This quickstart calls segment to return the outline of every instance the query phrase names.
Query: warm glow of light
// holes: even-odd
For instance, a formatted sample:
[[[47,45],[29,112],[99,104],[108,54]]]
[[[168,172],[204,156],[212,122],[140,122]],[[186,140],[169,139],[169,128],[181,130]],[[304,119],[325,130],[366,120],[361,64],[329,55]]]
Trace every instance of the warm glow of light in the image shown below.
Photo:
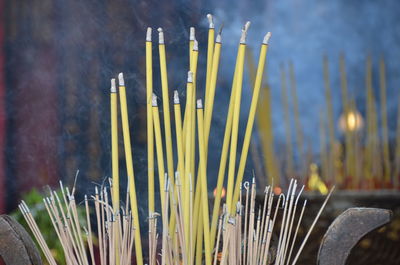
[[[223,186],[221,194],[221,198],[224,198],[226,194],[226,191],[224,187]],[[216,195],[216,187],[213,192],[214,198]]]
[[[275,195],[280,195],[282,193],[282,189],[279,187],[274,187],[274,191]]]
[[[346,114],[342,114],[339,120],[339,128],[343,131],[356,131],[360,130],[363,126],[363,119],[360,113],[356,110],[351,110]]]

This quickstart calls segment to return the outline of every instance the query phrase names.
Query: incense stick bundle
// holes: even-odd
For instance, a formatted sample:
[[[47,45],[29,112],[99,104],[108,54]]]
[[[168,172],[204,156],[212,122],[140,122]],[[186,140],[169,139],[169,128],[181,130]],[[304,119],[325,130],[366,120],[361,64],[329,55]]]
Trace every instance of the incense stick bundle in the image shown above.
[[[186,106],[181,109],[179,94],[175,90],[173,98],[173,106],[175,126],[171,125],[166,52],[164,33],[159,27],[159,46],[162,95],[159,99],[153,92],[151,27],[146,30],[146,103],[147,109],[149,205],[148,218],[148,256],[143,259],[140,226],[140,220],[136,195],[126,91],[130,88],[125,83],[123,75],[119,74],[119,87],[118,92],[113,78],[111,89],[112,165],[113,173],[108,186],[96,187],[94,196],[85,196],[84,205],[85,223],[80,223],[78,205],[75,200],[75,187],[70,191],[60,183],[61,194],[52,191],[43,201],[65,255],[67,265],[95,265],[97,261],[94,249],[98,248],[100,265],[132,265],[132,257],[140,265],[146,260],[149,265],[166,265],[221,264],[238,265],[295,264],[303,248],[309,233],[299,249],[294,249],[305,206],[299,211],[298,204],[303,188],[298,188],[296,180],[291,180],[287,193],[274,198],[274,189],[272,185],[265,189],[265,200],[262,207],[258,207],[256,201],[256,182],[244,183],[245,200],[242,199],[242,186],[254,121],[263,78],[270,33],[266,34],[262,40],[251,105],[247,118],[247,125],[243,143],[239,142],[239,126],[241,114],[241,101],[246,51],[246,38],[250,23],[245,24],[240,38],[225,129],[224,139],[219,164],[218,179],[212,216],[209,211],[208,175],[209,149],[208,143],[212,126],[213,109],[218,77],[221,48],[221,31],[215,39],[213,17],[208,14],[209,24],[205,94],[204,103],[202,99],[197,99],[196,87],[198,72],[205,70],[198,68],[198,43],[194,35],[194,28],[190,30],[189,72],[186,78]],[[117,98],[118,94],[120,98],[120,108],[128,182],[126,204],[120,208],[118,157],[118,117]],[[22,201],[20,208],[50,265],[56,264],[26,204]],[[160,212],[156,212],[154,169],[154,144],[155,146],[158,171]],[[221,214],[222,189],[227,165],[227,197]],[[276,255],[271,252],[273,232],[279,235]],[[157,100],[162,100],[163,123],[160,122],[160,113]],[[333,189],[332,189],[309,231],[311,231]],[[237,165],[238,146],[242,146],[239,165]],[[173,127],[177,139],[172,139]],[[96,224],[92,222],[91,215],[95,217]],[[279,233],[275,229],[280,223]]]

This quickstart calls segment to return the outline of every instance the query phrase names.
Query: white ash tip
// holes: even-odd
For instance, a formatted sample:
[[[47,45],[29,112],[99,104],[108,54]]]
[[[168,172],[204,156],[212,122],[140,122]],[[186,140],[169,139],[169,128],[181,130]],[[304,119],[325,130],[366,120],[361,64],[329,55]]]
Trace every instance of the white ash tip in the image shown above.
[[[219,43],[223,42],[222,41],[222,39],[221,34],[218,34],[216,38],[216,42]]]
[[[152,35],[151,37],[152,33],[152,28],[150,27],[147,28],[146,37],[146,41],[147,41],[151,42],[152,40]]]
[[[199,109],[203,108],[202,100],[200,99],[198,99],[197,102],[197,108]]]
[[[195,38],[193,48],[194,51],[198,51],[198,42]]]
[[[251,22],[249,21],[247,21],[244,26],[244,30],[247,32],[249,27],[250,27]]]
[[[190,41],[194,41],[195,39],[195,28],[194,27],[190,27],[190,34],[189,39]]]
[[[122,72],[118,74],[119,86],[125,86],[123,74]]]
[[[270,33],[272,32],[268,32],[265,36],[263,40],[263,44],[269,44],[269,40],[270,40],[272,34]]]
[[[193,81],[193,72],[189,71],[188,74],[187,81],[188,83],[192,83]]]
[[[247,21],[242,30],[242,34],[240,39],[240,43],[245,44],[246,42],[247,33],[251,23],[249,22],[251,21]]]
[[[209,23],[209,28],[212,29],[214,28],[213,16],[211,14],[207,14],[207,18]]]
[[[153,95],[151,99],[151,104],[153,107],[157,107],[157,98],[156,94],[153,93]]]
[[[97,196],[98,193],[98,189],[96,185],[95,187],[95,193]]]
[[[111,80],[111,90],[110,88],[111,93],[116,93],[117,92],[116,87],[116,83],[114,78],[112,79]]]
[[[174,104],[180,104],[179,95],[178,91],[176,90],[174,90],[174,97],[173,95]]]
[[[87,201],[87,195],[85,193],[84,198],[84,200]]]
[[[163,31],[161,27],[160,27],[157,29],[159,33],[159,42],[160,44],[164,44],[164,35]]]
[[[152,105],[153,107],[157,107],[157,97],[153,92],[152,97]]]

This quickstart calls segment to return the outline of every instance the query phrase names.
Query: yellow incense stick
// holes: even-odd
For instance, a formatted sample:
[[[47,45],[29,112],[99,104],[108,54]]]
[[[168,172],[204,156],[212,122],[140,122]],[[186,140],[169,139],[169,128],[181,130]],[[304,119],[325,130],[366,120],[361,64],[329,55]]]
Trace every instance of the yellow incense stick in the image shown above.
[[[294,174],[293,163],[293,151],[292,140],[291,131],[290,114],[288,98],[287,89],[286,74],[284,69],[282,65],[281,73],[282,89],[282,103],[284,110],[283,112],[284,116],[285,129],[286,139],[286,151],[285,172],[284,171],[285,175],[286,178],[290,177]]]
[[[348,98],[348,92],[347,77],[345,63],[344,55],[342,54],[341,54],[339,59],[340,77],[341,81],[342,103],[343,107],[342,108],[343,114],[344,114],[346,118],[350,110],[350,106]],[[344,177],[348,176],[350,168],[351,168],[351,159],[353,151],[352,152],[351,145],[351,134],[350,130],[345,129],[345,151],[346,149],[345,158],[345,166]],[[344,180],[340,174],[336,174],[336,183],[341,184]]]
[[[172,145],[171,127],[170,116],[169,95],[168,82],[168,78],[166,62],[166,56],[164,40],[164,35],[162,29],[158,27],[159,35],[159,47],[160,67],[161,77],[162,91],[163,109],[165,136],[166,153],[167,161],[168,176],[171,177],[171,185],[174,185],[174,181],[172,176],[174,176],[173,152]]]
[[[110,103],[111,109],[111,141],[112,163],[112,201],[113,209],[115,213],[119,211],[119,167],[118,144],[118,111],[117,107],[118,103],[117,92],[116,88],[115,79],[111,79],[111,93],[110,97],[111,101]],[[114,244],[118,244],[119,240],[117,236],[114,236]],[[116,262],[119,262],[119,256],[117,250],[115,254]]]
[[[385,184],[390,183],[391,177],[391,169],[389,153],[389,147],[388,130],[387,111],[386,88],[386,74],[385,63],[382,57],[380,60],[380,96],[381,108],[382,130],[382,144],[383,148],[384,168],[384,176]]]
[[[201,175],[200,173],[201,183],[201,198],[202,202],[201,203],[203,220],[204,232],[204,237],[205,259],[205,265],[211,265],[211,249],[210,242],[209,219],[208,196],[207,181],[206,162],[206,158],[204,142],[204,122],[202,101],[198,99],[197,104],[197,116],[198,128],[199,150],[199,154],[200,158],[199,165],[201,169]]]
[[[328,123],[329,146],[328,157],[329,155],[328,163],[327,176],[321,176],[332,183],[336,174],[335,171],[336,167],[335,166],[335,138],[333,110],[332,98],[330,82],[328,60],[326,56],[324,56],[323,61],[324,82],[325,86],[326,111]]]
[[[167,164],[167,168],[168,176],[171,177],[171,185],[174,186],[174,178],[171,176],[174,176],[174,164],[173,159],[172,138],[171,129],[170,112],[169,99],[168,78],[166,62],[166,56],[164,40],[164,34],[162,28],[158,28],[159,36],[159,51],[160,69],[161,77],[162,95],[163,107],[164,125],[165,141]],[[171,216],[170,229],[171,234],[175,225],[175,214],[176,213],[172,212]]]
[[[194,179],[195,165],[195,152],[196,148],[195,141],[195,134],[196,128],[195,126],[196,122],[195,111],[196,85],[196,77],[198,58],[198,43],[195,39],[194,43],[192,57],[192,61],[191,70],[193,74],[193,89],[192,98],[193,102],[192,106],[191,115],[192,115],[191,120],[192,127],[190,132],[191,146],[191,158],[190,156],[191,164],[191,179],[192,183],[195,183]],[[201,189],[199,184],[200,179],[198,178],[195,188],[194,203],[194,208],[193,206],[194,212],[193,217],[194,221],[193,226],[194,231],[197,231],[197,227],[198,217],[200,206],[200,195]],[[192,237],[192,245],[194,245],[197,234]]]
[[[159,111],[157,103],[157,97],[153,92],[152,101],[153,123],[154,128],[154,132],[156,147],[157,158],[158,170],[160,191],[161,209],[164,209],[164,196],[162,196],[165,183],[164,182],[164,175],[165,173],[164,162],[163,147],[162,142],[161,129],[159,115]]]
[[[177,153],[178,159],[178,171],[181,176],[184,174],[184,164],[185,166],[184,159],[183,145],[182,134],[182,126],[181,113],[181,109],[178,91],[174,90],[174,112],[175,116],[176,136]]]
[[[110,96],[111,116],[111,141],[112,163],[112,179],[113,189],[112,200],[114,211],[119,211],[119,167],[118,144],[118,119],[117,100],[118,100],[117,96],[117,92],[116,88],[115,79],[111,79],[111,92]]]
[[[131,142],[130,138],[129,123],[127,103],[126,94],[126,90],[123,76],[122,72],[118,75],[119,83],[120,107],[122,124],[125,155],[128,179],[130,200],[132,213],[133,221],[135,228],[135,240],[136,260],[138,265],[143,265],[142,248],[141,243],[140,230],[139,217],[137,203],[136,190],[135,185],[133,164]]]
[[[191,169],[191,148],[192,150],[191,143],[192,143],[191,138],[191,130],[193,130],[191,121],[192,117],[193,105],[193,101],[191,100],[193,95],[193,74],[190,70],[188,73],[187,86],[187,98],[186,102],[185,113],[187,113],[187,125],[186,129],[185,159],[184,157],[185,163],[184,181],[185,185],[183,185],[184,188],[189,187],[190,184],[189,177],[190,179],[192,174]],[[185,238],[189,239],[189,221],[190,217],[189,210],[189,202],[186,197],[190,198],[189,190],[184,191],[183,210],[184,220]]]
[[[206,106],[204,122],[205,132],[204,130],[205,154],[206,160],[205,162],[207,171],[207,164],[208,144],[212,115],[216,85],[217,78],[218,72],[220,55],[221,47],[221,36],[222,35],[218,34],[214,51],[213,58],[209,88],[209,99],[206,103]],[[194,227],[196,228],[198,225],[197,220],[200,220],[199,210],[200,208],[201,185],[196,185],[195,204]],[[193,245],[196,241],[196,237],[200,235],[196,234],[192,239]],[[202,240],[202,237],[198,239],[196,244],[201,244]],[[199,176],[196,183],[200,184],[200,180]],[[201,169],[199,167],[198,177]],[[198,229],[194,231],[202,232]]]
[[[232,131],[231,140],[229,162],[228,174],[227,191],[227,198],[226,200],[228,212],[233,216],[235,211],[235,207],[232,207],[234,182],[235,169],[236,165],[236,156],[238,135],[240,112],[240,108],[242,89],[244,61],[245,54],[246,48],[246,36],[247,32],[250,22],[247,22],[242,32],[238,53],[238,68],[236,84],[236,88],[235,103],[233,117]]]
[[[260,97],[259,109],[257,117],[258,121],[259,130],[262,141],[262,148],[264,153],[265,161],[266,173],[268,177],[268,184],[272,184],[275,180],[276,185],[279,187],[280,183],[280,174],[279,170],[278,160],[275,153],[274,146],[274,141],[272,121],[271,112],[271,89],[267,84],[261,92]]]
[[[194,27],[190,27],[189,47],[189,69],[191,72],[192,66],[192,61],[193,49],[195,38],[195,29]],[[184,150],[186,150],[185,146],[186,136],[187,117],[187,113],[186,110],[184,114],[183,131],[183,146]]]
[[[304,155],[304,151],[303,134],[301,126],[301,124],[299,116],[299,107],[297,94],[296,87],[295,75],[294,70],[293,63],[289,63],[289,67],[290,83],[291,93],[293,101],[293,108],[295,125],[296,137],[297,146],[298,150],[299,166],[299,171],[302,177],[305,178],[307,173],[306,174],[307,170],[303,159]]]
[[[152,106],[151,102],[153,90],[153,84],[152,61],[152,41],[151,37],[152,29],[148,27],[146,38],[146,98],[147,120],[147,135],[148,169],[148,184],[149,216],[155,212],[155,206],[154,183],[154,136],[153,131]]]
[[[264,38],[260,49],[260,53],[255,82],[254,84],[253,95],[251,103],[249,112],[248,121],[246,127],[245,135],[243,143],[242,151],[239,164],[236,182],[233,198],[231,213],[234,212],[237,203],[239,199],[240,186],[242,182],[248,154],[248,151],[250,144],[255,116],[257,108],[259,95],[261,87],[268,47],[269,40],[272,34],[269,31]]]
[[[209,136],[212,117],[214,101],[217,80],[219,65],[221,49],[222,44],[221,43],[221,36],[222,35],[218,34],[216,40],[214,52],[212,62],[212,66],[210,72],[210,78],[208,95],[207,100],[205,103],[205,121],[204,119],[205,127],[205,135],[206,155],[208,152],[208,140]]]
[[[209,99],[209,93],[211,76],[214,48],[214,42],[215,32],[213,18],[211,14],[207,14],[207,18],[209,22],[208,39],[207,58],[206,79],[205,99],[205,103],[207,106],[207,102]]]
[[[219,218],[220,205],[224,180],[227,163],[229,144],[232,131],[233,114],[234,110],[236,90],[236,78],[238,70],[238,58],[237,56],[231,91],[230,101],[229,104],[227,117],[225,125],[225,129],[222,149],[221,153],[220,162],[217,179],[217,184],[215,197],[214,202],[212,219],[211,228],[211,248],[214,249],[216,231],[217,227],[218,218]]]
[[[323,180],[327,172],[328,168],[329,155],[328,153],[326,141],[326,131],[325,120],[323,111],[320,111],[320,151],[321,171],[321,175]],[[316,185],[315,188],[317,188]]]
[[[372,65],[371,58],[369,55],[366,62],[366,95],[367,93],[366,100],[367,114],[366,118],[367,122],[367,131],[366,154],[366,158],[364,170],[365,177],[369,180],[369,185],[371,185],[373,174],[373,161],[375,155],[374,152],[374,145],[373,140],[374,142],[373,127],[373,101],[372,78]]]

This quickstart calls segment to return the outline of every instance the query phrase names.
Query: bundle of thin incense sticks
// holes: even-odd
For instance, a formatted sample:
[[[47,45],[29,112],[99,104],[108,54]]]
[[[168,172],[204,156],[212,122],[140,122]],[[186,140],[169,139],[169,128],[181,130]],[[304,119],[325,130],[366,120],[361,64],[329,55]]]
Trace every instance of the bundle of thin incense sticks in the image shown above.
[[[326,195],[328,187],[334,184],[340,189],[363,190],[392,189],[400,189],[400,104],[397,108],[397,129],[391,128],[388,118],[390,108],[387,101],[392,96],[387,87],[387,73],[385,60],[381,56],[374,66],[373,56],[368,55],[365,60],[365,82],[360,86],[366,86],[364,91],[356,90],[348,85],[348,72],[346,68],[346,62],[344,54],[340,54],[338,62],[339,70],[337,74],[339,78],[340,89],[334,90],[331,84],[333,79],[330,74],[330,62],[327,56],[323,56],[322,65],[324,93],[324,98],[320,101],[324,104],[319,113],[319,159],[312,156],[312,147],[304,134],[305,127],[300,118],[301,106],[299,102],[294,67],[291,62],[288,67],[281,66],[281,83],[283,118],[285,129],[284,155],[274,150],[274,144],[271,103],[272,99],[269,85],[265,84],[260,93],[260,110],[257,115],[258,123],[258,134],[262,143],[261,148],[253,144],[251,154],[257,174],[257,178],[262,181],[267,176],[270,182],[274,177],[277,187],[283,181],[290,179],[294,175],[308,185],[306,190],[314,190]],[[253,83],[255,79],[255,64],[251,54],[247,58],[249,66],[250,79]],[[335,113],[334,102],[335,97],[340,98],[341,104],[340,113]],[[262,170],[261,159],[264,159],[265,171]],[[394,131],[395,137],[390,137],[390,128]],[[365,102],[360,102],[359,95],[363,95]],[[374,79],[375,75],[377,80],[375,86]],[[296,137],[291,137],[294,131]]]
[[[312,230],[333,190],[328,195],[299,249],[294,249],[295,243],[306,205],[298,206],[299,199],[304,187],[299,188],[296,180],[291,180],[287,192],[275,197],[272,185],[265,188],[265,200],[256,214],[256,182],[242,184],[259,94],[261,87],[270,33],[262,39],[252,98],[243,143],[239,143],[238,137],[246,44],[246,37],[250,23],[245,24],[240,38],[219,167],[216,191],[212,212],[210,213],[207,180],[208,148],[222,43],[221,31],[215,36],[213,17],[207,14],[209,22],[205,95],[200,95],[196,88],[197,66],[199,51],[194,28],[190,28],[189,51],[190,64],[187,79],[186,104],[182,113],[178,91],[174,91],[173,100],[174,127],[176,139],[172,139],[172,131],[165,42],[163,30],[158,28],[160,69],[162,90],[161,98],[164,129],[161,125],[157,97],[153,92],[152,59],[152,30],[148,27],[146,38],[146,56],[148,179],[149,208],[148,217],[148,256],[145,262],[151,265],[204,264],[208,265],[225,264],[251,265],[256,264],[295,264]],[[85,195],[86,224],[80,223],[73,188],[71,192],[60,181],[61,195],[53,191],[43,201],[53,225],[54,230],[61,243],[65,256],[65,261],[67,265],[88,264],[132,264],[133,258],[138,265],[144,265],[141,237],[140,222],[137,203],[125,84],[122,72],[118,77],[119,85],[117,89],[115,78],[111,80],[111,147],[112,176],[108,186],[97,188],[90,200]],[[118,106],[119,104],[128,181],[126,203],[120,207],[118,151]],[[56,263],[26,203],[22,202],[19,206],[49,264]],[[155,154],[157,163],[161,212],[155,212]],[[227,166],[227,195],[225,203],[221,208],[222,191]],[[242,147],[238,166],[236,165],[238,146]],[[277,245],[271,241],[273,233],[279,236]],[[92,226],[90,215],[92,211],[97,224]],[[94,256],[98,251],[99,259]],[[276,251],[270,251],[273,245]]]

